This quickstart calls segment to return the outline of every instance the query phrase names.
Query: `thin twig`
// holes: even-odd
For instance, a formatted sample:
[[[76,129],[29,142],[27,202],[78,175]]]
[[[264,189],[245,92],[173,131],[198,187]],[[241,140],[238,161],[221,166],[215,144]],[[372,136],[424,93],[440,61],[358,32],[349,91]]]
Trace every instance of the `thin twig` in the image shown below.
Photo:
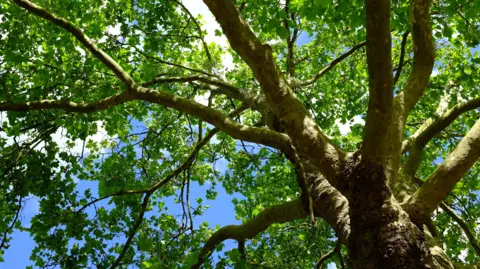
[[[316,269],[320,269],[325,261],[330,258],[336,253],[339,252],[341,245],[340,240],[337,240],[337,242],[334,248],[335,249],[333,249],[321,257],[317,263],[315,267]]]
[[[202,30],[198,22],[188,9],[185,7],[181,1],[173,0],[171,0],[181,6],[182,8],[188,15],[192,20],[196,26],[199,33],[199,36],[202,42],[205,52],[207,55],[207,57],[210,62],[212,61],[210,52],[209,52],[207,43],[206,43],[203,35]]]

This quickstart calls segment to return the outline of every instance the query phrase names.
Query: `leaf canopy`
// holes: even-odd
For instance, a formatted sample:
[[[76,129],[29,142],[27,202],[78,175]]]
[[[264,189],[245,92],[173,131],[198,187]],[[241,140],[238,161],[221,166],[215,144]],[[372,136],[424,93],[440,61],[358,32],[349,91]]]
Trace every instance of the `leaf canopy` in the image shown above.
[[[177,171],[214,127],[191,113],[150,102],[137,100],[90,113],[77,113],[60,110],[10,111],[1,113],[0,162],[0,230],[4,243],[0,249],[0,261],[12,239],[13,231],[27,231],[37,244],[30,257],[33,267],[82,268],[92,266],[108,268],[122,255],[119,265],[143,268],[188,268],[197,261],[201,247],[216,229],[208,217],[209,204],[232,203],[239,223],[251,219],[270,206],[297,198],[301,191],[295,179],[295,167],[289,163],[281,151],[274,148],[235,139],[225,132],[218,132],[198,150],[185,168]],[[295,92],[322,130],[347,152],[353,152],[360,147],[368,102],[368,79],[365,48],[361,47],[315,80],[317,73],[347,51],[366,39],[364,1],[301,0],[273,1],[250,0],[246,4],[236,0],[244,17],[262,42],[271,44],[279,71],[289,75],[288,66],[294,64],[294,79],[302,82],[313,80],[309,85],[295,88]],[[213,27],[192,9],[193,1],[155,1],[37,0],[36,4],[70,21],[109,55],[137,82],[146,83],[156,78],[169,78],[199,75],[208,77],[256,95],[262,92],[250,69],[227,44],[220,27]],[[44,19],[33,15],[9,1],[0,3],[0,101],[13,103],[34,102],[40,100],[62,100],[79,104],[95,102],[119,93],[127,88],[103,63],[86,49],[72,34]],[[480,28],[480,2],[464,0],[434,1],[431,21],[436,47],[435,67],[424,96],[408,117],[405,139],[416,131],[425,120],[434,116],[441,99],[448,95],[448,109],[465,101],[480,98]],[[321,255],[334,248],[337,236],[327,223],[320,219],[313,225],[307,218],[283,224],[275,224],[246,244],[247,264],[237,248],[221,244],[204,268],[257,268],[312,268]],[[199,102],[226,115],[240,107],[244,100],[202,80],[180,80],[169,83],[152,84],[151,88]],[[421,180],[427,178],[478,119],[478,109],[463,114],[427,144],[417,175]],[[480,164],[477,163],[454,189],[446,200],[478,236],[480,213]],[[450,259],[459,262],[462,257],[470,264],[480,261],[460,227],[442,210],[435,212],[435,220]],[[399,63],[402,37],[409,28],[409,1],[392,1],[391,29],[394,67]],[[402,90],[410,73],[415,49],[409,36],[406,43],[403,70],[395,87],[395,95]],[[233,118],[245,126],[262,123],[261,109],[248,109]],[[28,222],[17,216],[29,198],[39,201],[38,213]],[[340,266],[342,257],[337,255],[328,260]],[[293,63],[288,61],[292,42],[295,55]],[[168,179],[167,183],[156,189],[151,189],[156,183]]]

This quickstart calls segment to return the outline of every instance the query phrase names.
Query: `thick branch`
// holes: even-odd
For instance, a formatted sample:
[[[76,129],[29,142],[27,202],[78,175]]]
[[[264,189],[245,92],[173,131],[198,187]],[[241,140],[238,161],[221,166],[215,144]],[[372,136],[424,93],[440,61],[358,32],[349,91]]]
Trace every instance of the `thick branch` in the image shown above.
[[[388,145],[387,133],[390,125],[392,108],[393,92],[393,71],[391,49],[390,18],[390,0],[365,0],[366,12],[367,19],[366,24],[367,38],[366,42],[367,48],[367,59],[369,79],[369,101],[367,113],[367,118],[364,131],[364,140],[362,146],[362,158],[368,159],[376,163],[383,165],[385,161],[386,149]]]
[[[320,78],[330,70],[333,68],[343,60],[355,52],[359,49],[366,45],[366,42],[361,42],[353,47],[349,50],[334,60],[321,70],[311,79],[302,83],[301,85],[302,87],[310,85],[317,81]]]
[[[83,32],[72,23],[64,18],[58,16],[27,0],[12,0],[19,6],[36,15],[47,20],[60,27],[64,29],[70,33],[79,41],[97,58],[103,63],[126,85],[129,90],[135,88],[135,83],[128,73],[124,71],[120,65],[102,50],[97,47],[94,42],[87,37]]]
[[[77,103],[66,100],[46,100],[36,101],[21,103],[0,103],[0,111],[27,111],[36,110],[59,109],[69,112],[89,113],[97,111],[104,110],[110,107],[119,105],[121,104],[135,99],[129,91],[126,91],[106,98],[96,102],[88,103]]]
[[[208,107],[185,98],[167,93],[150,89],[140,87],[134,94],[137,99],[159,104],[179,110],[183,112],[197,117],[213,125],[223,131],[229,134],[233,138],[265,145],[282,150],[285,152],[291,152],[290,140],[287,136],[280,133],[263,128],[254,127],[243,125],[222,114],[214,109]]]
[[[444,211],[459,225],[466,235],[469,240],[470,243],[475,250],[478,256],[480,256],[480,245],[476,237],[472,232],[464,220],[453,211],[449,206],[442,202],[440,205],[443,211]]]
[[[349,207],[348,200],[335,188],[320,174],[310,170],[310,166],[306,165],[305,168],[307,175],[307,181],[310,187],[310,192],[313,202],[313,208],[315,215],[324,219],[335,231],[339,240],[343,243],[347,243],[350,233],[350,226]]]
[[[389,138],[387,150],[387,178],[392,187],[395,183],[400,162],[401,150],[401,143],[403,138],[405,123],[408,115],[413,107],[418,101],[423,94],[426,87],[433,68],[435,55],[435,49],[430,24],[430,10],[431,0],[415,0],[411,2],[410,11],[410,30],[412,35],[414,50],[413,66],[404,90],[396,95],[393,102],[393,111],[391,125],[387,134]]]
[[[271,47],[262,43],[254,34],[248,24],[241,16],[234,4],[229,0],[203,0],[214,15],[221,26],[232,47],[249,66],[260,84],[268,102],[273,109],[288,134],[292,139],[293,144],[299,152],[307,155],[318,164],[328,179],[334,182],[336,172],[344,155],[327,137],[309,115],[306,109],[294,93],[283,76],[278,70],[273,56]]]
[[[430,23],[430,10],[431,0],[414,0],[411,5],[410,25],[411,29],[414,47],[414,54],[412,70],[404,90],[404,119],[423,94],[433,69],[435,57],[435,48]]]
[[[415,134],[410,137],[405,144],[405,149],[408,145],[409,154],[407,161],[402,168],[403,172],[410,177],[414,177],[421,163],[422,152],[429,141],[440,132],[445,129],[457,118],[463,113],[467,112],[480,106],[480,99],[476,99],[457,105],[445,112],[444,109],[447,109],[448,105],[446,101],[441,103],[437,112],[435,117],[427,119],[424,124],[422,124]],[[402,145],[402,151],[403,149],[403,143]]]
[[[234,138],[256,143],[262,144],[279,149],[287,153],[291,152],[290,140],[287,136],[277,132],[262,128],[252,127],[240,124],[230,118],[215,110],[185,98],[167,93],[140,87],[136,90],[123,92],[119,94],[109,97],[97,102],[89,103],[76,103],[63,100],[45,100],[41,101],[12,104],[6,103],[0,103],[0,111],[24,111],[54,109],[60,109],[71,112],[78,112],[85,113],[98,111],[130,101],[139,100],[155,103],[174,108],[185,113],[195,116],[215,126],[224,131]]]
[[[480,156],[480,120],[475,124],[472,128],[457,146],[448,156],[445,160],[430,176],[426,181],[412,196],[408,201],[410,209],[416,211],[418,215],[428,215],[436,209],[445,198],[448,193],[452,190],[457,182],[462,178],[478,159]]]
[[[211,251],[213,251],[217,245],[228,239],[234,239],[238,241],[244,241],[252,238],[264,231],[271,225],[275,223],[283,223],[303,218],[307,216],[307,212],[303,208],[302,200],[298,199],[268,208],[252,219],[241,225],[232,225],[226,226],[218,230],[211,236],[203,247],[199,255],[198,262],[190,268],[199,268],[204,263]]]

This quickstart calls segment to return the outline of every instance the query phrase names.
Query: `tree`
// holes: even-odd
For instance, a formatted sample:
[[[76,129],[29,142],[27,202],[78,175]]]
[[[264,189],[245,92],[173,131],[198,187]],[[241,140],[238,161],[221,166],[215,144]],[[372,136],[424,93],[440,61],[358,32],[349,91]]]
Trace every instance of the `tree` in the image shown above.
[[[480,123],[478,116],[480,104],[479,40],[480,10],[479,1],[381,0],[349,1],[308,0],[260,1],[203,0],[221,27],[214,34],[228,38],[228,50],[218,44],[206,42],[203,24],[180,0],[150,1],[82,1],[10,0],[0,4],[0,68],[2,125],[1,192],[1,254],[8,246],[13,230],[29,231],[37,245],[31,257],[37,267],[160,268],[222,268],[320,268],[330,261],[343,268],[478,268],[480,259],[478,219],[480,215],[479,191]],[[226,192],[241,194],[232,201],[241,224],[212,229],[206,224],[193,223],[207,208],[203,199],[215,200],[219,183]],[[26,199],[34,197],[40,201],[40,210],[29,225],[21,222],[20,214]],[[216,257],[228,238],[236,240],[239,247]],[[192,202],[191,188],[204,188],[205,194]],[[168,204],[176,204],[182,209],[180,215],[167,211]],[[91,140],[101,127],[107,134],[105,139]],[[339,129],[354,119],[365,124],[351,124],[349,133]],[[225,67],[224,56],[232,54],[233,66]],[[228,163],[226,173],[215,167],[216,162]],[[80,182],[91,186],[79,190]],[[199,187],[208,182],[212,187]]]

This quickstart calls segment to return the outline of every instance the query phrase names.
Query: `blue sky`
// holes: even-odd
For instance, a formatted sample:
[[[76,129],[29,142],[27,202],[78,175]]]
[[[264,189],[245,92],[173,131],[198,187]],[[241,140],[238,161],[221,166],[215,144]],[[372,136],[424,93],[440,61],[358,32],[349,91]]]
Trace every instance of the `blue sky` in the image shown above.
[[[203,215],[195,219],[196,226],[205,221],[210,224],[210,227],[222,226],[241,223],[235,217],[234,207],[231,202],[233,198],[242,198],[239,194],[228,195],[220,185],[216,185],[216,190],[218,193],[216,201],[207,200],[203,203],[210,206]],[[29,259],[31,252],[34,247],[34,242],[28,233],[16,230],[12,235],[13,239],[10,243],[10,247],[5,252],[4,256],[5,262],[0,264],[0,269],[6,268],[11,269],[24,268],[32,263]],[[201,1],[195,0],[184,1],[186,5],[194,15],[201,14],[206,22],[205,26],[208,32],[207,41],[219,44],[227,44],[223,37],[215,37],[214,30],[220,28],[216,24],[206,8]],[[39,204],[37,198],[31,198],[26,203],[20,216],[23,224],[25,225],[29,223],[31,219],[38,211]],[[194,181],[191,189],[192,202],[197,197],[203,197],[208,185],[200,186]],[[82,194],[84,190],[90,188],[93,194],[97,194],[97,188],[94,182],[79,181],[78,185],[78,189]],[[304,31],[297,40],[297,45],[302,45],[309,42],[312,38]],[[166,200],[166,204],[171,210],[180,212],[180,207],[170,198]],[[236,242],[229,240],[225,244],[224,250],[228,250],[236,247]],[[227,168],[225,162],[221,162],[216,166],[220,171],[225,172]],[[335,268],[331,263],[329,269]],[[229,61],[228,57],[223,60]],[[478,50],[478,47],[472,50]],[[134,133],[139,130],[133,130]]]
[[[195,218],[195,227],[206,221],[210,224],[210,227],[222,226],[241,223],[235,217],[234,206],[231,202],[233,198],[242,198],[239,194],[228,195],[219,183],[215,189],[218,193],[216,201],[206,200],[202,203],[210,206],[203,215]],[[29,265],[33,265],[29,258],[35,245],[33,240],[28,233],[15,230],[12,235],[13,239],[10,243],[10,247],[5,251],[4,258],[5,262],[0,264],[0,269],[7,268],[17,269],[24,268]],[[220,28],[202,1],[194,0],[185,0],[184,3],[194,16],[198,15],[202,15],[208,34],[206,37],[207,42],[214,42],[220,45],[227,45],[226,37],[216,37],[213,30]],[[20,217],[23,225],[27,225],[39,209],[39,202],[37,198],[31,198],[26,203],[22,210]],[[79,180],[77,190],[81,193],[87,189],[91,189],[91,193],[98,198],[97,189],[97,184],[93,182]],[[196,197],[204,197],[208,185],[200,186],[193,181],[191,191],[191,200],[194,201]],[[181,213],[181,207],[173,202],[173,196],[164,201],[169,208],[171,213]],[[297,41],[297,45],[303,45],[311,40],[307,33],[302,33]],[[225,242],[224,251],[237,247],[236,241],[229,240]],[[225,161],[219,161],[216,167],[220,172],[225,172],[227,168]],[[221,59],[226,67],[231,67],[231,56],[227,55]],[[108,31],[113,34],[120,30],[117,26],[108,27]],[[136,133],[139,129],[135,129],[131,131]],[[138,128],[140,124],[132,124]],[[106,202],[100,205],[108,206]]]

